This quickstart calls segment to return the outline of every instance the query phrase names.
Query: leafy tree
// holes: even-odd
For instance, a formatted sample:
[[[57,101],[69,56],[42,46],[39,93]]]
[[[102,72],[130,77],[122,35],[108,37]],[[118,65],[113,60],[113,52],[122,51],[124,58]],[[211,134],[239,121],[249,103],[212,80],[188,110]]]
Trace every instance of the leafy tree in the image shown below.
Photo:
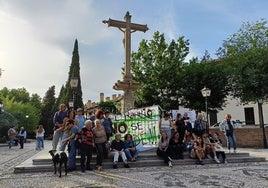
[[[183,79],[181,82],[181,86],[183,89],[183,96],[180,100],[180,103],[185,107],[199,111],[206,111],[204,103],[205,100],[200,91],[205,86],[211,90],[211,95],[208,99],[208,106],[209,110],[217,110],[221,109],[224,104],[226,96],[228,95],[228,90],[226,86],[228,82],[227,76],[223,68],[225,66],[218,61],[214,61],[210,60],[207,62],[202,58],[203,62],[199,63],[197,59],[192,59],[189,64],[185,65],[183,72]]]
[[[152,40],[148,41],[146,40],[142,40],[139,46],[138,51],[132,53],[132,57],[131,70],[134,77],[134,81],[141,83],[143,83],[143,87],[135,93],[136,100],[136,104],[138,107],[147,106],[155,104],[159,104],[160,105],[167,110],[177,108],[178,106],[178,100],[181,96],[180,87],[180,73],[183,67],[185,59],[189,52],[189,41],[184,39],[184,37],[179,37],[177,41],[172,40],[169,45],[165,40],[164,35],[159,33],[160,32],[155,32]]]
[[[12,97],[12,99],[6,98],[2,98],[3,102],[5,105],[5,113],[10,113],[16,119],[13,121],[17,121],[17,125],[20,127],[23,126],[28,130],[26,131],[31,132],[35,129],[39,122],[40,114],[40,110],[33,106],[29,103],[23,104],[25,103],[15,101]],[[28,115],[28,118],[26,118],[26,115]]]
[[[117,110],[115,102],[109,101],[105,101],[107,102],[100,102],[98,105],[98,107],[104,111],[108,111],[114,114],[117,114],[118,112],[118,110]]]
[[[266,99],[268,96],[268,75],[266,74],[268,70],[268,31],[267,22],[264,20],[260,20],[255,23],[251,23],[247,22],[243,24],[241,28],[223,43],[222,49],[226,51],[226,55],[222,61],[225,62],[226,65],[230,74],[229,79],[232,92],[231,94],[235,97],[239,97],[243,103],[252,102],[250,101],[256,102],[256,98],[261,98]]]
[[[18,124],[17,119],[11,114],[7,112],[5,112],[0,114],[0,138],[4,136],[7,138],[8,138],[8,137],[7,133],[9,128],[10,128],[12,124],[13,125],[17,126]]]
[[[58,98],[57,97],[56,102],[53,109],[55,109],[52,111],[57,111],[60,104],[64,103],[65,104],[66,103],[67,106],[66,100],[65,102],[66,95],[65,93],[66,89],[64,86],[65,85],[62,85]]]
[[[38,109],[42,109],[42,105],[41,98],[38,94],[32,94],[32,95],[29,102],[30,104]]]
[[[55,86],[51,86],[47,91],[43,99],[43,107],[41,113],[41,118],[39,123],[42,124],[46,132],[46,135],[50,135],[53,134],[53,123],[52,118],[53,120],[54,113],[57,109],[56,110],[54,106],[55,104],[56,99],[55,96]]]
[[[26,127],[28,132],[30,132],[34,130],[38,124],[40,118],[40,114],[42,106],[40,100],[39,102],[40,98],[37,94],[33,94],[31,99],[29,93],[25,88],[15,89],[8,90],[7,88],[3,88],[3,90],[0,90],[1,95],[1,99],[4,105],[5,113],[3,114],[8,113],[12,115],[8,117],[14,117],[14,120],[5,120],[3,121],[8,121],[9,126],[11,125],[10,122],[17,122],[16,125]],[[25,118],[27,114],[29,118]],[[8,116],[3,116],[4,118]]]
[[[3,92],[5,93],[5,97],[12,98],[14,99],[14,101],[25,103],[28,103],[30,100],[30,95],[28,91],[24,88],[13,89],[9,90],[4,88],[3,90],[4,90]]]

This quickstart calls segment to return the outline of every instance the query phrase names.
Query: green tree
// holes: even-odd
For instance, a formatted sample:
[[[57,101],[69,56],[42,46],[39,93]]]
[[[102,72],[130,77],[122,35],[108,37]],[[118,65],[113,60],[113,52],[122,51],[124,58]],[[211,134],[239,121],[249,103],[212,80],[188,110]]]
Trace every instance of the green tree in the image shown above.
[[[16,101],[19,102],[26,103],[30,102],[30,95],[28,91],[24,88],[17,88],[19,89],[14,89],[8,90],[7,97],[9,98],[13,98],[15,102]]]
[[[56,99],[55,96],[55,86],[51,86],[47,91],[43,99],[42,104],[43,102],[43,107],[41,113],[41,118],[39,123],[42,124],[46,132],[46,135],[52,135],[53,133],[53,119],[54,113],[57,109],[56,110],[54,106],[55,104]]]
[[[38,109],[42,109],[42,105],[41,98],[38,94],[32,94],[32,95],[29,102],[30,104]]]
[[[71,65],[69,71],[68,80],[65,86],[66,90],[65,91],[65,99],[64,97],[65,104],[68,104],[69,100],[72,99],[73,99],[73,93],[74,91],[74,109],[76,109],[79,107],[84,107],[82,96],[81,82],[80,71],[79,53],[78,50],[78,42],[76,38],[73,51],[73,53]],[[77,88],[73,91],[71,87],[70,82],[70,81],[72,77],[77,77],[78,79],[78,84]]]
[[[23,126],[27,128],[28,133],[30,133],[35,129],[38,124],[40,117],[42,105],[41,106],[40,98],[37,94],[33,94],[31,98],[30,95],[28,91],[24,88],[14,89],[8,90],[7,88],[3,88],[3,90],[0,90],[1,96],[1,101],[2,101],[4,105],[5,113],[8,113],[12,115],[9,117],[14,117],[15,119],[8,122],[17,122],[18,127]],[[25,117],[27,116],[28,118]]]
[[[66,93],[65,95],[66,87],[65,89],[64,85],[62,85],[58,98],[57,97],[56,102],[54,106],[53,110],[55,113],[58,109],[61,103],[62,104],[63,103],[67,105],[68,103],[67,104],[65,100],[66,96]]]
[[[201,89],[205,86],[211,90],[211,95],[208,99],[208,106],[209,110],[220,110],[224,104],[226,96],[228,95],[228,90],[226,87],[228,81],[226,73],[223,69],[224,65],[218,61],[209,59],[208,63],[203,57],[201,63],[195,58],[191,60],[189,64],[185,65],[183,72],[183,78],[181,82],[181,86],[183,89],[183,96],[180,100],[180,103],[185,107],[199,111],[205,111],[205,100],[201,93]]]
[[[256,102],[257,98],[261,98],[266,99],[268,96],[268,77],[267,73],[268,69],[268,30],[267,23],[265,20],[261,20],[254,23],[247,22],[243,24],[241,28],[223,43],[222,50],[226,51],[226,55],[222,61],[225,62],[228,71],[230,75],[229,79],[232,92],[231,94],[235,97],[239,97],[243,103],[252,102]]]
[[[143,83],[143,87],[135,93],[136,100],[136,104],[138,107],[147,106],[151,105],[158,104],[167,110],[177,108],[178,106],[178,100],[181,96],[180,87],[180,73],[185,63],[185,59],[189,52],[189,41],[184,39],[184,37],[179,37],[177,41],[172,40],[169,44],[165,41],[164,34],[160,34],[159,32],[155,32],[152,40],[148,41],[146,40],[142,40],[139,46],[138,51],[132,53],[132,60],[131,67],[132,73],[136,82]]]
[[[118,112],[118,110],[117,110],[115,102],[109,101],[105,101],[107,102],[100,102],[98,105],[98,107],[104,111],[104,112],[107,111],[112,112],[110,113],[117,114]]]
[[[3,98],[3,103],[5,104],[4,109],[5,107],[5,113],[10,113],[16,120],[19,127],[23,126],[27,129],[28,133],[33,132],[38,124],[39,123],[40,115],[40,110],[33,106],[29,103],[23,104],[25,103],[15,101],[12,97],[12,99],[8,98]],[[25,117],[28,116],[28,118]]]
[[[13,125],[17,126],[18,124],[17,119],[11,114],[7,112],[5,112],[0,114],[0,138],[4,136],[7,138],[8,138],[8,137],[7,133],[9,128],[10,128],[12,124]]]

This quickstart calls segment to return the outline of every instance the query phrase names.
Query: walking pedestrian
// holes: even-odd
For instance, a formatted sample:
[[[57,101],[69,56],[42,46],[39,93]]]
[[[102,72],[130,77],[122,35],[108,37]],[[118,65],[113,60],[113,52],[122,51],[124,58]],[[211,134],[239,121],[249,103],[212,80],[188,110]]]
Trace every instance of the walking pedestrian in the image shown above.
[[[15,131],[15,127],[13,124],[8,131],[9,143],[9,149],[11,149],[13,147],[15,138],[16,138],[17,134],[16,129]]]
[[[36,150],[39,150],[44,149],[44,139],[45,129],[44,131],[43,125],[39,125],[36,131],[36,139],[37,141],[36,146]]]
[[[24,127],[21,127],[19,132],[18,135],[19,139],[20,149],[23,149],[24,147],[24,143],[26,139],[27,135],[26,130],[25,131]]]

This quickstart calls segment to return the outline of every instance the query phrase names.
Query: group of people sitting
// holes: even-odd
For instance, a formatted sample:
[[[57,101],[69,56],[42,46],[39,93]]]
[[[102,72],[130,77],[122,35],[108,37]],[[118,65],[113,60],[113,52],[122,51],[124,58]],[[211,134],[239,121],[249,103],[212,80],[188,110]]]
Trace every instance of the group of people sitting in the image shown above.
[[[159,123],[159,129],[161,133],[161,137],[158,142],[157,155],[163,158],[165,163],[167,163],[169,167],[172,167],[172,159],[184,159],[183,152],[189,152],[190,158],[197,159],[196,164],[204,165],[203,160],[205,158],[212,158],[216,163],[220,163],[219,159],[220,155],[223,163],[227,163],[225,153],[222,146],[222,142],[219,138],[218,132],[208,133],[206,127],[206,123],[203,119],[202,114],[199,114],[194,124],[194,128],[188,120],[186,113],[183,118],[181,114],[177,114],[176,120],[173,123],[170,118],[170,114],[166,113]]]
[[[103,159],[107,158],[110,151],[113,155],[113,168],[117,169],[118,165],[119,157],[121,157],[125,168],[129,168],[128,160],[135,162],[138,156],[139,151],[136,147],[135,143],[132,138],[132,134],[126,134],[123,141],[120,133],[116,133],[113,141],[109,144],[104,127],[102,125],[100,119],[94,119],[94,127],[92,127],[93,123],[91,120],[85,120],[85,126],[77,134],[76,140],[76,144],[71,144],[70,151],[74,150],[79,149],[81,158],[80,162],[81,166],[81,171],[85,173],[85,170],[93,170],[90,165],[90,160],[91,162],[93,152],[96,148],[97,160],[96,168],[101,171],[103,170],[102,163]],[[69,137],[66,139],[61,142],[66,143]],[[75,170],[74,168],[70,171]],[[70,155],[71,151],[69,154]]]
[[[129,161],[135,162],[136,161],[140,151],[136,146],[131,134],[125,134],[124,139],[121,139],[121,134],[115,131],[112,125],[112,121],[109,117],[109,112],[97,111],[94,116],[87,119],[82,115],[82,109],[78,109],[77,112],[73,110],[66,111],[66,106],[62,104],[59,111],[55,113],[54,120],[55,128],[52,143],[55,152],[59,138],[61,138],[60,147],[59,151],[65,151],[67,144],[69,153],[68,157],[69,165],[68,171],[74,171],[76,167],[76,158],[77,152],[81,157],[81,171],[92,170],[90,164],[93,152],[96,151],[97,156],[96,164],[96,168],[101,171],[103,168],[102,163],[103,159],[108,158],[109,153],[113,154],[113,168],[118,168],[118,161],[122,160],[125,168],[129,168]],[[226,163],[225,153],[222,149],[220,140],[216,132],[209,136],[206,131],[206,126],[202,116],[198,115],[193,128],[186,116],[182,118],[181,114],[178,114],[176,120],[172,122],[169,114],[165,114],[163,118],[160,119],[159,128],[161,135],[157,149],[157,155],[163,158],[165,163],[167,163],[171,168],[173,159],[184,159],[183,152],[188,151],[191,158],[196,158],[198,164],[204,164],[202,160],[206,157],[210,158],[211,156],[217,163],[221,163],[218,159],[221,154],[224,163]],[[110,138],[114,133],[114,139],[110,142]]]
[[[76,156],[78,153],[81,157],[80,165],[81,163],[81,171],[84,172],[87,170],[92,170],[90,163],[91,163],[92,155],[95,150],[97,157],[96,168],[101,171],[103,167],[102,163],[103,159],[107,158],[111,150],[114,155],[113,168],[117,168],[119,159],[123,160],[125,168],[129,168],[128,161],[136,161],[137,156],[138,158],[139,151],[136,147],[131,134],[125,134],[125,141],[121,140],[121,134],[115,132],[112,125],[112,121],[109,115],[111,114],[107,111],[98,110],[95,114],[87,119],[82,115],[82,109],[78,107],[77,111],[71,110],[66,111],[66,105],[61,103],[59,111],[55,113],[53,121],[55,126],[54,129],[54,133],[52,143],[52,150],[56,152],[58,141],[60,144],[59,151],[65,151],[67,146],[69,154],[68,155],[68,171],[72,171],[76,169]],[[113,141],[111,143],[110,138],[114,133],[116,133]]]

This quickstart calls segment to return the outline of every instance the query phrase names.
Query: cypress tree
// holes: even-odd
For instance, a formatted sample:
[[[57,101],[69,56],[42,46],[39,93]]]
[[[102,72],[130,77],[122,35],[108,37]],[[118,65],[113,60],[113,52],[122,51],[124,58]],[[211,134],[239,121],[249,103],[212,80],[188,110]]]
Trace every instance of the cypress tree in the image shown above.
[[[66,102],[67,106],[70,99],[73,99],[73,93],[74,95],[74,109],[76,109],[80,107],[83,108],[84,106],[82,98],[81,78],[80,75],[80,66],[79,57],[78,46],[78,42],[76,38],[74,45],[74,47],[72,55],[72,60],[71,65],[69,71],[68,80],[65,87],[66,91],[65,104]],[[78,79],[78,86],[73,91],[70,84],[70,81],[72,77],[77,77]]]

